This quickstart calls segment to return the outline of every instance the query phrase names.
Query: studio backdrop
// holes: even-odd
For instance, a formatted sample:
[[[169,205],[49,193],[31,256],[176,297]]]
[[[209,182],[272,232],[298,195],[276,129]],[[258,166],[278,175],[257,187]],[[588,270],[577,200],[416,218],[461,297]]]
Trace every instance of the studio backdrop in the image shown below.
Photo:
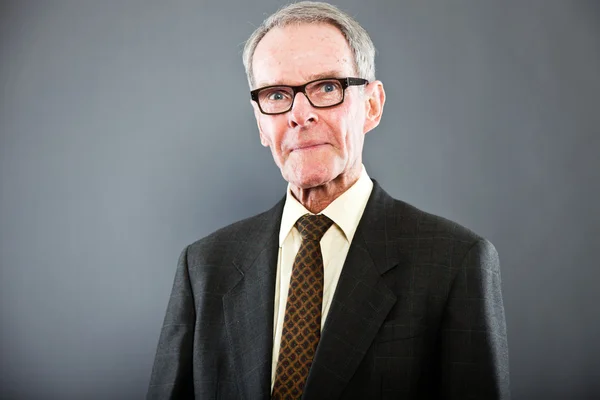
[[[229,223],[268,209],[283,196],[286,186],[268,150],[260,145],[241,59],[243,43],[264,18],[286,3],[274,0],[170,1],[6,1],[0,3],[0,399],[140,399],[145,395],[179,253],[188,244]],[[431,0],[341,0],[333,2],[364,25],[377,47],[377,75],[388,93],[381,126],[366,135],[364,162],[369,174],[395,197],[468,226],[494,243],[500,255],[508,336],[512,393],[514,399],[587,399],[600,394],[599,248],[600,244],[600,2],[588,0],[435,1]]]

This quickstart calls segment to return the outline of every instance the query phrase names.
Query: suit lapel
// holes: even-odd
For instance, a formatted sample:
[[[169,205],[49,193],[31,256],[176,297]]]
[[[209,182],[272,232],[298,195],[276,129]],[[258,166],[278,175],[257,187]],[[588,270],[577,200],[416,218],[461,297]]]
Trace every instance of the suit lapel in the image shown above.
[[[303,399],[334,399],[338,398],[360,364],[387,315],[396,301],[396,297],[385,284],[381,275],[397,264],[396,256],[390,252],[386,240],[386,209],[392,206],[393,199],[388,195],[374,181],[374,187],[349,250],[334,296],[305,388]]]
[[[273,338],[274,293],[278,252],[278,235],[284,201],[283,199],[272,209],[265,214],[264,218],[249,228],[247,232],[241,232],[247,239],[239,249],[234,263],[239,273],[232,289],[223,296],[224,317],[239,388],[240,399],[268,399],[270,395],[271,367]]]

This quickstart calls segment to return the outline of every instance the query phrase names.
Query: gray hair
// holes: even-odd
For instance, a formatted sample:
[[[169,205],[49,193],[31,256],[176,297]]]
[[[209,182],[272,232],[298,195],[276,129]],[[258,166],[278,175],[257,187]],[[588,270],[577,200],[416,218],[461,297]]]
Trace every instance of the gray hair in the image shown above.
[[[269,31],[274,28],[287,26],[291,24],[312,23],[328,23],[338,28],[346,39],[353,54],[355,70],[359,77],[371,81],[375,80],[375,48],[371,39],[365,29],[353,18],[336,7],[327,3],[308,1],[303,1],[285,6],[270,16],[257,28],[246,42],[243,52],[243,62],[251,90],[255,84],[253,74],[252,61],[255,50],[258,44]]]

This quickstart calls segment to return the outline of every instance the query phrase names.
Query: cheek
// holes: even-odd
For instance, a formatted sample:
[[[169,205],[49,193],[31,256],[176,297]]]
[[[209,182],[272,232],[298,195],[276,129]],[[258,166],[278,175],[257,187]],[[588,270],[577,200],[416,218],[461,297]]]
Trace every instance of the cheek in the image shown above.
[[[334,128],[338,133],[336,138],[341,146],[343,146],[347,152],[353,151],[360,139],[360,135],[362,132],[362,124],[360,124],[360,118],[359,111],[354,107],[350,107],[342,111],[334,123]]]
[[[362,142],[364,138],[363,129],[363,119],[361,114],[361,110],[356,107],[349,109],[349,114],[345,122],[344,130],[345,134],[344,141],[346,149],[350,156],[352,156],[361,151],[362,146]]]
[[[265,116],[260,119],[260,124],[262,133],[266,140],[267,140],[269,145],[272,145],[278,142],[277,137],[278,137],[277,133],[279,130],[278,125],[274,118],[267,116]]]
[[[261,119],[261,125],[262,135],[274,156],[278,158],[285,157],[285,155],[282,149],[286,130],[287,130],[287,123],[285,119],[277,116],[273,117],[266,116]]]

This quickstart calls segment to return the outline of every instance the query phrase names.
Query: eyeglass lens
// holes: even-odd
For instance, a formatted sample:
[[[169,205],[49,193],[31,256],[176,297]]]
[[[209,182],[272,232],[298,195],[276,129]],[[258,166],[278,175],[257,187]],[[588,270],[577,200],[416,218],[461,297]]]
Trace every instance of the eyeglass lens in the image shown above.
[[[322,80],[313,82],[306,86],[305,93],[309,100],[314,106],[321,107],[325,107],[337,104],[343,99],[343,88],[339,81],[335,80]],[[269,113],[275,113],[284,111],[290,108],[294,99],[294,93],[291,87],[284,86],[279,86],[262,89],[258,94],[258,100],[263,111]]]

